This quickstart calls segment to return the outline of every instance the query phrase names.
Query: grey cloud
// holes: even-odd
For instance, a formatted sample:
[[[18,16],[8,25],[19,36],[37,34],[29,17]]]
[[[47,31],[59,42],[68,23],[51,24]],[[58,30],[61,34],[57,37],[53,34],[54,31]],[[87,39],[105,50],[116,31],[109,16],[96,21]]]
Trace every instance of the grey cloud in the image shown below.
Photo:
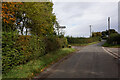
[[[83,35],[87,37],[89,36],[89,24],[92,24],[93,26],[93,31],[102,31],[107,29],[107,17],[111,16],[111,28],[113,28],[117,30],[118,22],[117,24],[118,20],[117,22],[118,13],[117,8],[118,8],[118,4],[113,2],[112,3],[106,2],[100,2],[102,3],[96,2],[77,2],[79,3],[73,2],[55,2],[54,5],[54,11],[57,17],[60,24],[61,25],[66,25],[67,27],[65,31],[66,31],[66,34],[64,35],[77,36],[83,36]]]

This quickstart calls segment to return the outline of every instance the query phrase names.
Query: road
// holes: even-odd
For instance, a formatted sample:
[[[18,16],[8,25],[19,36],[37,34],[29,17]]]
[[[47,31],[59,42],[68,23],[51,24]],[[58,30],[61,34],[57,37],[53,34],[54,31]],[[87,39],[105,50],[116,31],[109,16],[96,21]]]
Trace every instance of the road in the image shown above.
[[[118,71],[119,72],[118,66],[119,68],[118,63],[119,65],[118,60],[114,59],[113,57],[103,50],[102,46],[100,45],[103,44],[103,42],[100,43],[91,45],[90,45],[83,48],[71,56],[67,59],[62,62],[57,66],[55,67],[57,68],[52,69],[51,73],[46,77],[49,78],[118,78],[119,73],[118,75]]]

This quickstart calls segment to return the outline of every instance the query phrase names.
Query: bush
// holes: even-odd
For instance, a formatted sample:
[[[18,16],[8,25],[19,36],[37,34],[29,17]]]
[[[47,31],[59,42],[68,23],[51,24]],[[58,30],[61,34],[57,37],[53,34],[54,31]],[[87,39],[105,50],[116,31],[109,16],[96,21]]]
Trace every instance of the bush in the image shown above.
[[[18,34],[15,32],[3,32],[2,35],[2,69],[3,73],[8,71],[14,66],[22,62],[23,62],[23,57],[24,57],[22,52],[21,51],[21,46],[16,46],[15,43],[16,45],[15,41],[16,42],[18,38]]]
[[[120,42],[120,34],[116,33],[111,34],[108,38],[107,41],[108,44],[117,45],[118,44],[119,46]]]
[[[63,48],[67,47],[68,45],[67,38],[63,37],[64,38],[60,38],[60,40],[59,40],[62,47]]]
[[[45,44],[42,38],[36,36],[32,36],[29,42],[28,50],[31,52],[32,52],[32,55],[29,57],[33,56],[31,57],[36,58],[43,56],[45,53]],[[29,48],[29,46],[30,46],[30,47]],[[30,51],[30,50],[31,50],[32,51]]]
[[[18,35],[17,32],[3,32],[2,37],[2,64],[3,65],[2,68],[3,73],[6,73],[7,72],[15,66],[22,64],[24,64],[30,61],[30,60],[37,59],[37,58],[42,56],[49,52],[54,51],[60,48],[67,46],[67,42],[66,38],[61,38],[53,36],[45,37],[44,38],[33,35],[32,36],[26,35],[28,36],[22,35]]]
[[[19,35],[19,38],[17,42],[18,47],[19,46],[22,46],[22,52],[23,52],[25,57],[25,61],[28,61],[32,59],[37,58],[43,55],[44,55],[45,51],[45,45],[42,38],[41,38],[37,36],[30,36],[26,35],[28,36],[21,35],[20,37]]]
[[[79,38],[67,37],[68,43],[71,44],[84,44],[93,42],[101,40],[100,39],[100,37],[96,37],[86,38],[79,37],[81,38],[77,37]]]
[[[2,69],[3,73],[5,73],[15,66],[18,65],[23,64],[33,59],[35,59],[43,55],[44,55],[45,49],[45,45],[42,39],[36,36],[20,36],[15,32],[3,32],[2,37]]]
[[[67,39],[65,38],[60,38],[56,36],[48,36],[50,37],[45,37],[44,40],[45,46],[46,44],[45,51],[46,53],[57,50],[57,49],[67,47],[68,43],[67,44]]]
[[[58,37],[52,36],[48,36],[50,37],[45,37],[44,40],[46,46],[45,49],[46,54],[47,53],[58,49],[61,48],[60,39]]]

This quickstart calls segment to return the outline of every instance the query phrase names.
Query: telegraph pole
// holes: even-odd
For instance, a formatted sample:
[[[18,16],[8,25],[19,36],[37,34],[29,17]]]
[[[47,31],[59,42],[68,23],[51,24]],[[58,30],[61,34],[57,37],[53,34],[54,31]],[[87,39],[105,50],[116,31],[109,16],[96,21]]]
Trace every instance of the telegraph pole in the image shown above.
[[[108,17],[108,37],[110,34],[110,17]]]
[[[108,30],[110,30],[110,17],[108,17]]]
[[[91,36],[91,24],[90,26],[90,38]]]

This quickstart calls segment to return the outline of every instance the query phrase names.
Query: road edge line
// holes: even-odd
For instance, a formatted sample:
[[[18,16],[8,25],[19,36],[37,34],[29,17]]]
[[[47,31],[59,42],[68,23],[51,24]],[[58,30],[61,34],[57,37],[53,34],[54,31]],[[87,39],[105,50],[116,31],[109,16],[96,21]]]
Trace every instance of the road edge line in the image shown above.
[[[103,47],[102,47],[105,52],[106,52],[116,59],[119,58],[117,57],[112,53],[107,50]]]
[[[120,57],[117,53],[113,52],[109,49],[107,49],[107,51],[118,57]]]

